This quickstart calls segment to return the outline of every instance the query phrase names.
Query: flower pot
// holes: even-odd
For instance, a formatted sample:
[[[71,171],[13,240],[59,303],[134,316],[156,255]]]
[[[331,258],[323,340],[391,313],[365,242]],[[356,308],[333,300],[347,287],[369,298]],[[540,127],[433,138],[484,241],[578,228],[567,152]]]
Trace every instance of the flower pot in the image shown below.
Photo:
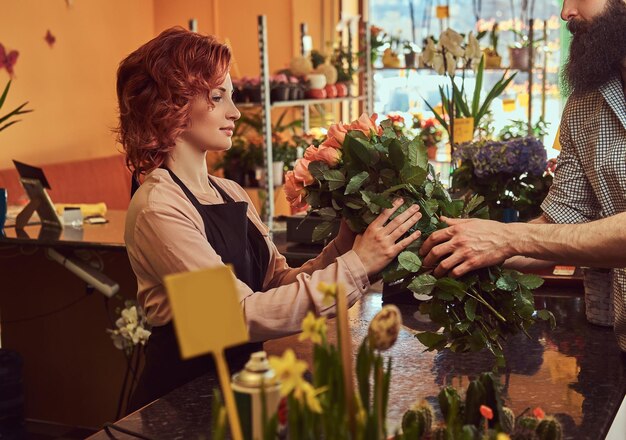
[[[348,86],[344,83],[336,83],[335,86],[337,93],[337,97],[344,97],[348,96]]]
[[[327,98],[333,98],[337,97],[337,89],[335,85],[327,84],[325,88],[326,94],[327,94]]]
[[[260,86],[249,86],[245,88],[244,87],[244,92],[248,101],[254,103],[261,102],[261,90]]]
[[[438,147],[437,145],[432,145],[427,147],[427,155],[429,160],[436,160],[437,155]]]
[[[416,53],[414,52],[404,53],[405,63],[405,67],[410,68],[412,68],[416,66]]]
[[[274,187],[282,186],[283,182],[284,172],[284,162],[280,161],[277,161],[273,162],[273,181]]]
[[[304,98],[304,89],[299,85],[301,84],[291,84],[290,87],[290,100],[299,100]]]
[[[491,51],[485,51],[485,68],[488,69],[496,69],[501,68],[502,61],[502,57],[496,54],[495,54]]]
[[[306,91],[305,96],[308,99],[323,99],[327,98],[326,92],[325,89],[310,89]]]
[[[520,48],[509,48],[510,60],[510,68],[525,71],[529,70],[530,66],[530,47],[524,47]]]
[[[611,271],[606,269],[583,268],[583,279],[585,294],[585,310],[587,319],[590,323],[603,326],[613,326],[614,322],[614,312],[613,299],[612,278]]]
[[[326,76],[323,74],[317,74],[313,73],[315,74],[307,74],[306,78],[309,83],[309,88],[312,89],[324,89],[327,83]]]
[[[290,86],[287,84],[277,84],[271,87],[270,96],[272,102],[276,102],[287,101],[290,99]]]

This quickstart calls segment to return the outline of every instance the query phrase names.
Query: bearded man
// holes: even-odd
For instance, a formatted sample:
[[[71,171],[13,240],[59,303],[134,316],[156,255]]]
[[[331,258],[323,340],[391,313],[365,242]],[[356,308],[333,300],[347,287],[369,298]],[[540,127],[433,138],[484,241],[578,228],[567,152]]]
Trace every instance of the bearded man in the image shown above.
[[[573,36],[568,61],[563,71],[563,82],[569,97],[560,125],[560,142],[562,147],[553,184],[542,205],[543,215],[529,224],[506,224],[482,220],[459,220],[445,219],[450,226],[431,235],[421,248],[425,267],[433,267],[436,276],[447,274],[459,276],[476,269],[505,262],[507,266],[519,269],[530,266],[548,265],[547,260],[584,266],[614,268],[606,277],[611,277],[615,312],[614,328],[621,350],[626,351],[626,235],[626,0],[564,0],[561,16]]]

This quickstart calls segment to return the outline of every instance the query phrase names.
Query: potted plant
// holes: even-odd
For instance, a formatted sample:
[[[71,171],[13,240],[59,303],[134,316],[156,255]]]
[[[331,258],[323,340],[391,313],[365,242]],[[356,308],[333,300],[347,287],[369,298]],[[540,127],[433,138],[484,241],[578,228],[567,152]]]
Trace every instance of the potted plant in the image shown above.
[[[337,47],[333,52],[331,59],[331,64],[336,68],[337,74],[337,83],[335,84],[337,91],[337,97],[350,96],[350,86],[353,81],[353,77],[356,72],[355,63],[355,54],[343,47]]]
[[[278,73],[280,74],[275,75],[270,78],[270,97],[272,102],[276,102],[287,101],[290,99],[291,89],[290,83],[287,75],[283,73]]]
[[[372,66],[377,61],[379,54],[380,48],[385,45],[385,37],[386,35],[382,28],[372,25],[370,28],[370,57]]]
[[[0,116],[0,131],[1,131],[21,121],[20,119],[16,120],[12,119],[17,116],[28,113],[32,112],[34,110],[22,110],[28,103],[27,101],[5,115]],[[0,96],[0,109],[2,108],[6,100],[12,81],[13,80],[9,80],[3,92]]]
[[[404,51],[405,67],[410,68],[416,67],[416,54],[415,47],[413,43],[407,40],[403,42]]]
[[[497,49],[499,38],[498,23],[494,22],[493,26],[489,34],[490,43],[489,47],[484,49],[483,52],[485,56],[485,69],[496,69],[501,67],[502,58],[499,54]]]
[[[546,172],[548,163],[546,151],[542,142],[531,136],[527,136],[504,141],[485,140],[462,144],[455,150],[453,158],[461,164],[454,172],[452,178],[452,188],[462,193],[472,193],[484,198],[484,205],[489,207],[489,215],[491,219],[506,222],[518,221],[520,209],[527,211],[533,208],[538,208],[547,192],[552,179],[551,174]]]
[[[400,39],[398,37],[394,37],[390,36],[388,40],[388,47],[384,50],[382,59],[384,67],[392,68],[396,68],[400,67],[400,61],[398,53],[398,47],[400,43]]]
[[[529,36],[525,33],[517,30],[513,30],[516,36],[516,42],[509,47],[510,64],[510,68],[523,71],[528,71],[530,68],[531,60],[530,56],[531,50],[531,44]],[[533,48],[543,41],[543,38],[539,38],[533,40]]]
[[[436,118],[421,119],[418,117],[414,117],[413,124],[414,128],[418,129],[421,140],[426,148],[429,161],[430,160],[436,160],[436,157],[439,146],[444,141],[444,132],[443,128]]]
[[[261,94],[260,77],[244,77],[241,79],[242,83],[242,90],[245,97],[248,102],[257,103],[261,103]]]
[[[486,94],[484,100],[481,95],[485,65],[485,60],[476,37],[470,31],[466,42],[465,37],[451,29],[447,29],[441,35],[437,44],[429,37],[423,56],[424,62],[439,74],[448,76],[450,80],[450,87],[446,90],[443,86],[439,87],[442,106],[442,110],[438,111],[426,101],[427,106],[447,132],[452,146],[458,143],[471,141],[479,128],[482,121],[487,115],[494,99],[501,95],[517,73],[507,76],[509,72],[504,72],[502,76]],[[470,100],[465,89],[465,71],[471,68],[476,72],[474,92]],[[458,64],[461,64],[462,81],[460,86],[454,81]]]

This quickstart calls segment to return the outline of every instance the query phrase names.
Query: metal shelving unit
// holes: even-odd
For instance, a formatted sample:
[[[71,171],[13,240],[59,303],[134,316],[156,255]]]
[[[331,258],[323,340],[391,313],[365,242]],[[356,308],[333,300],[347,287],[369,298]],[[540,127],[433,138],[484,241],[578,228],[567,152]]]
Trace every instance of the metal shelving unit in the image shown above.
[[[260,68],[261,102],[237,104],[241,108],[260,107],[263,124],[263,130],[262,134],[265,142],[264,157],[264,166],[265,176],[263,189],[266,193],[263,219],[271,232],[273,230],[274,202],[273,169],[272,164],[273,160],[271,124],[271,108],[286,108],[290,107],[301,108],[303,112],[304,130],[310,129],[309,123],[310,107],[314,105],[350,102],[364,102],[365,111],[370,112],[372,102],[367,93],[363,96],[321,99],[310,99],[291,101],[270,102],[270,80],[267,29],[267,17],[263,15],[258,15],[258,40]],[[371,67],[368,56],[363,79],[364,90],[368,89],[371,82]],[[369,38],[367,40],[365,53],[369,54]],[[348,108],[348,118],[352,120],[351,109]],[[301,32],[305,32],[306,26],[301,26]]]

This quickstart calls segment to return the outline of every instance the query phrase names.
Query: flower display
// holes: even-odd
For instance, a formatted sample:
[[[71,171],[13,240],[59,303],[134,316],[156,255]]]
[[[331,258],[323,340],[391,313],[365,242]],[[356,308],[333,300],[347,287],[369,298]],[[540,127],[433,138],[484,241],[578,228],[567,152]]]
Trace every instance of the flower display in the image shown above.
[[[124,309],[121,309],[120,316],[115,323],[116,329],[106,329],[110,335],[114,345],[117,349],[125,351],[127,355],[131,354],[136,345],[145,345],[151,334],[147,328],[147,319],[142,309],[136,305],[131,301],[127,301]]]

